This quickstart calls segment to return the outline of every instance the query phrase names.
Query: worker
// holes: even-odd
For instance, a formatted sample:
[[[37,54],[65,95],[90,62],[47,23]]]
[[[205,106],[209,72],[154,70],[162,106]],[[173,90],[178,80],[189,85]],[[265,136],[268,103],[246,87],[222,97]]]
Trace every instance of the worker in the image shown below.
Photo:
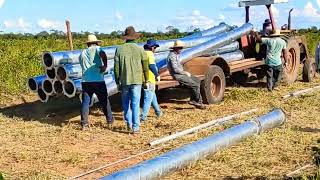
[[[134,27],[130,26],[126,28],[124,35],[121,37],[125,40],[125,44],[121,45],[116,49],[114,71],[116,84],[121,92],[122,100],[122,105],[124,112],[124,118],[129,132],[135,134],[139,134],[140,130],[140,106],[141,90],[143,83],[145,88],[148,86],[147,82],[149,78],[149,72],[148,61],[147,56],[143,48],[138,46],[135,42],[140,36],[141,34],[135,31]]]
[[[320,72],[320,43],[318,43],[315,54],[315,56],[316,70],[318,72]]]
[[[272,23],[270,19],[266,19],[264,23],[263,24],[262,36],[268,37],[267,36],[272,32]]]
[[[144,98],[142,112],[141,117],[141,121],[146,121],[151,106],[151,104],[154,109],[156,115],[159,119],[162,115],[162,111],[161,113],[160,107],[158,103],[156,93],[155,95],[156,81],[160,81],[160,77],[158,71],[155,61],[154,53],[156,49],[159,45],[155,40],[151,39],[150,38],[144,46],[144,48],[146,52],[149,64],[149,75],[148,84],[149,86],[145,89],[144,90]]]
[[[104,114],[106,118],[108,124],[108,128],[111,129],[113,122],[113,117],[110,104],[108,97],[108,93],[104,79],[104,73],[107,67],[107,57],[105,52],[101,49],[99,45],[102,41],[97,39],[96,35],[88,35],[88,39],[86,42],[88,48],[82,51],[80,58],[80,64],[82,68],[82,97],[81,118],[81,122],[82,130],[87,130],[89,127],[88,117],[89,113],[89,105],[94,93],[98,98]]]
[[[261,38],[261,36],[256,33],[256,38],[258,43],[259,42],[266,45],[267,47],[266,58],[265,62],[267,66],[267,87],[269,91],[271,91],[275,89],[279,84],[282,78],[283,64],[285,65],[288,55],[287,49],[286,48],[287,44],[282,38],[278,37],[281,36],[280,30],[277,30],[271,33],[268,38]],[[283,53],[284,63],[282,60],[281,56],[282,56]]]
[[[202,97],[200,91],[200,83],[201,81],[199,79],[183,69],[183,67],[180,62],[180,54],[182,50],[184,47],[183,43],[179,40],[175,41],[173,48],[172,46],[171,50],[167,58],[167,66],[170,73],[173,77],[176,80],[182,85],[183,85],[191,89],[192,94],[190,99],[189,104],[194,106],[197,108],[201,109],[205,109],[205,107],[203,103],[202,102]]]

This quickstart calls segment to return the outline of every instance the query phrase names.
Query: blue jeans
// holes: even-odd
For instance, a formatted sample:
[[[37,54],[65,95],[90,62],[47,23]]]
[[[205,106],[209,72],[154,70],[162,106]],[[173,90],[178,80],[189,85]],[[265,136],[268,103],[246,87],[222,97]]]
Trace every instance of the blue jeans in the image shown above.
[[[124,113],[124,117],[125,121],[126,122],[128,127],[134,131],[139,131],[140,127],[140,120],[139,115],[140,107],[141,89],[142,85],[134,84],[135,85],[130,85],[122,86],[122,105]]]
[[[151,104],[154,109],[156,114],[158,117],[161,116],[161,111],[158,103],[156,94],[155,93],[155,84],[150,84],[149,88],[148,89],[144,89],[144,99],[142,111],[141,118],[142,121],[144,121],[148,118],[147,117],[151,106]]]
[[[109,124],[113,123],[113,117],[110,104],[108,97],[108,94],[105,82],[82,82],[82,97],[81,116],[81,125],[84,126],[88,126],[89,124],[88,119],[90,102],[93,95],[94,94],[96,94],[99,100],[99,103],[102,108],[103,112],[106,117],[106,119]]]

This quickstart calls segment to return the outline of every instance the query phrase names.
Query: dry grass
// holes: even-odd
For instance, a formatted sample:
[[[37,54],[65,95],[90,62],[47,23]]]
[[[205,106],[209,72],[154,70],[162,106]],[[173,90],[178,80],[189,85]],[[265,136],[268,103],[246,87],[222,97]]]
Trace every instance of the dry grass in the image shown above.
[[[299,82],[289,86],[283,86],[280,91],[271,93],[262,88],[251,87],[241,88],[228,88],[224,102],[220,104],[211,106],[206,110],[196,110],[186,104],[185,90],[167,90],[160,93],[161,105],[165,114],[161,121],[152,116],[147,123],[142,124],[143,132],[137,137],[131,136],[125,133],[125,128],[119,106],[117,97],[112,99],[116,120],[114,132],[107,130],[101,111],[96,108],[91,112],[90,118],[93,127],[91,131],[84,132],[80,131],[79,122],[79,105],[77,100],[70,101],[63,98],[57,98],[45,105],[27,96],[23,99],[28,103],[18,103],[19,98],[15,98],[15,103],[1,109],[0,124],[0,171],[6,179],[63,179],[76,175],[104,164],[118,160],[148,149],[147,143],[158,138],[177,131],[183,130],[216,118],[258,107],[262,110],[254,115],[245,117],[224,126],[204,130],[199,133],[186,136],[171,142],[160,152],[155,152],[87,176],[83,179],[94,179],[145,160],[172,149],[208,136],[245,120],[267,112],[276,107],[281,107],[286,111],[288,119],[284,126],[250,138],[240,144],[219,152],[168,176],[163,179],[282,179],[287,174],[307,164],[313,163],[315,147],[319,146],[318,141],[320,137],[320,92],[298,98],[294,98],[287,101],[282,101],[281,96],[293,91],[310,87],[320,84],[320,79],[311,84],[307,84]],[[316,174],[319,169],[310,168],[296,175],[302,179]]]

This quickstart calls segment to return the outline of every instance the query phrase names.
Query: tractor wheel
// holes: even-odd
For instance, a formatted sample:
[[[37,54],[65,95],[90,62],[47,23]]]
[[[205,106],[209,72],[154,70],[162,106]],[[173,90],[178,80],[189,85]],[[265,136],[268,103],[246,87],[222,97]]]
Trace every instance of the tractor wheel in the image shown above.
[[[298,74],[299,67],[300,61],[300,50],[298,42],[293,38],[289,38],[287,42],[288,58],[286,62],[285,62],[283,74],[283,79],[286,84],[290,84],[296,81]]]
[[[226,80],[224,72],[219,66],[213,65],[208,70],[205,76],[205,78],[202,82],[201,88],[202,94],[203,99],[204,103],[211,104],[217,103],[221,101],[223,99],[226,85]]]
[[[310,59],[307,59],[304,63],[303,67],[303,71],[302,76],[303,82],[312,82],[312,80],[316,75],[316,65],[314,61],[315,60],[308,58]]]

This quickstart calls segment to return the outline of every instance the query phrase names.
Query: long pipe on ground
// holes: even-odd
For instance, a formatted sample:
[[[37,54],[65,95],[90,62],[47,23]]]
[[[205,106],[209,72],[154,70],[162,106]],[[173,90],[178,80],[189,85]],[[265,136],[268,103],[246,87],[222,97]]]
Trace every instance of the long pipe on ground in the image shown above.
[[[320,90],[320,86],[316,86],[316,87],[306,89],[295,92],[287,95],[283,96],[283,99],[289,99],[291,97],[295,97],[300,96],[305,94],[314,92],[315,91]]]
[[[63,84],[60,80],[56,79],[53,81],[53,88],[54,94],[63,94]]]
[[[42,61],[44,66],[48,68],[54,68],[55,66],[59,66],[60,64],[64,64],[68,63],[75,64],[79,62],[79,57],[81,53],[82,50],[76,50],[72,51],[50,52],[44,52],[42,56]],[[183,41],[186,47],[190,47],[198,45],[211,39],[217,35],[223,32],[230,31],[231,27],[225,24],[221,24],[212,29],[219,29],[213,34],[211,34],[206,36],[202,36],[188,37],[182,38],[179,40]],[[162,40],[157,43],[161,46],[155,50],[157,51],[155,52],[161,52],[170,50],[168,49],[173,46],[176,39],[171,39],[169,40]],[[106,47],[102,47],[102,51],[103,49],[107,55],[107,56],[110,60],[114,58],[115,51],[118,46],[110,46]],[[146,43],[139,43],[138,45],[142,47]],[[215,30],[211,30],[212,33]]]
[[[258,109],[251,109],[253,110],[246,111],[241,113],[228,116],[227,116],[223,118],[216,119],[200,125],[189,129],[184,130],[174,134],[167,136],[151,142],[149,144],[150,146],[154,146],[160,144],[162,144],[171,140],[173,140],[186,135],[193,133],[202,129],[203,129],[217,125],[220,125],[225,123],[234,119],[236,119],[242,116],[250,114],[258,111]]]
[[[40,87],[37,92],[37,94],[41,102],[46,103],[49,99],[49,97]]]
[[[42,84],[42,89],[45,93],[45,94],[49,96],[53,95],[54,92],[53,87],[53,80],[49,79],[47,79],[43,81]]]
[[[31,91],[36,92],[38,91],[39,87],[41,87],[42,83],[46,78],[46,75],[39,75],[41,76],[36,76],[28,79],[28,86]]]
[[[162,177],[170,173],[182,168],[203,158],[207,156],[215,153],[224,148],[229,147],[238,143],[253,135],[257,135],[269,129],[271,129],[281,125],[285,122],[285,116],[284,112],[280,109],[275,109],[275,110],[265,115],[238,125],[214,135],[210,136],[206,138],[187,145],[181,147],[161,155],[149,160],[143,162],[136,165],[101,178],[103,180],[122,180],[126,179],[135,180],[139,180],[154,179]]]

